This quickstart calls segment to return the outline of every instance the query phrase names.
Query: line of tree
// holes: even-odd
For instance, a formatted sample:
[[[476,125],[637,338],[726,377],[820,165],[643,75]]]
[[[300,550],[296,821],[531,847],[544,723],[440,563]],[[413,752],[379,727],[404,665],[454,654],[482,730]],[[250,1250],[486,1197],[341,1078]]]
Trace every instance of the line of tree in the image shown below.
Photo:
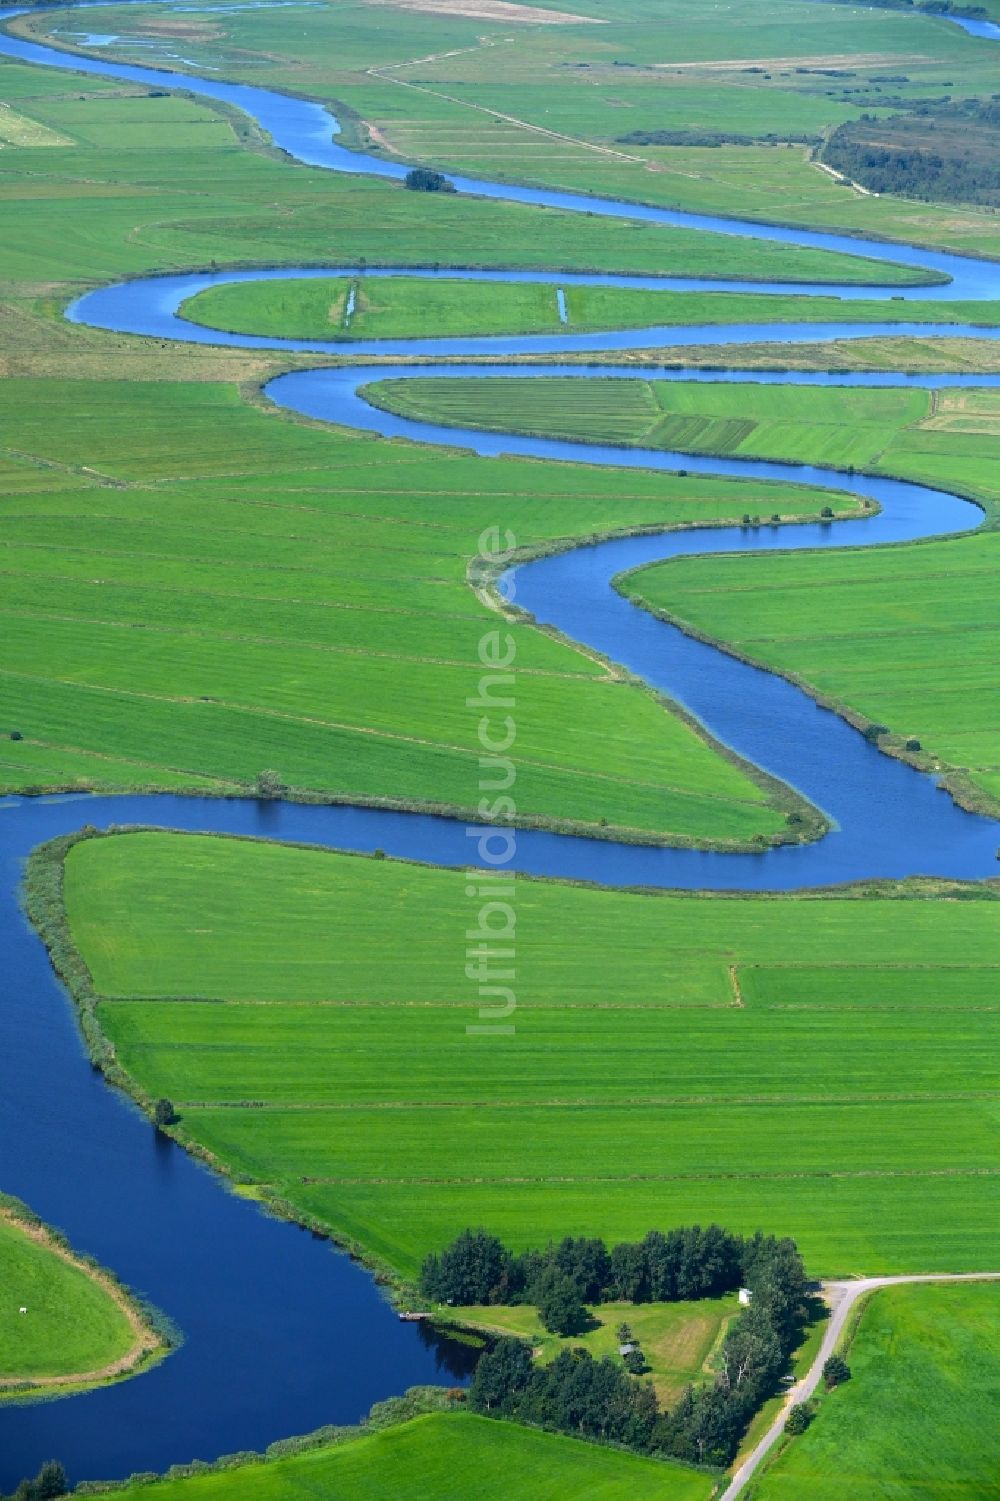
[[[715,1378],[699,1386],[689,1386],[671,1409],[662,1411],[652,1384],[638,1380],[609,1356],[595,1361],[585,1349],[565,1349],[548,1365],[536,1366],[528,1348],[516,1338],[503,1337],[480,1358],[468,1396],[473,1410],[488,1416],[511,1419],[576,1436],[624,1445],[636,1451],[706,1465],[730,1464],[750,1423],[764,1401],[775,1392],[807,1319],[807,1282],[801,1260],[793,1241],[760,1235],[747,1239],[725,1237],[739,1248],[738,1273],[752,1291],[752,1300],[731,1324],[721,1347]],[[650,1235],[639,1245],[649,1248]]]
[[[640,1242],[622,1242],[609,1250],[601,1238],[569,1237],[544,1249],[515,1254],[485,1230],[465,1230],[443,1252],[426,1257],[420,1273],[420,1290],[429,1300],[458,1306],[519,1303],[540,1306],[543,1293],[562,1282],[570,1284],[578,1302],[591,1305],[609,1301],[664,1302],[714,1297],[747,1284],[747,1267],[753,1265],[761,1245],[777,1244],[759,1235],[748,1240],[714,1225],[650,1231]]]

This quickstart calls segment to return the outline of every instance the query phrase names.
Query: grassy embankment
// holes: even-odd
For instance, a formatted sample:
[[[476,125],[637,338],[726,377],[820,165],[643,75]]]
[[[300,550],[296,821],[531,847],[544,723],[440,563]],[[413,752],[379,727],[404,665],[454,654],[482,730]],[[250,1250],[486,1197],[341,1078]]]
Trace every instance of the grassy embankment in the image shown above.
[[[379,339],[571,332],[681,324],[804,322],[925,322],[929,324],[967,323],[993,327],[1000,322],[1000,304],[988,302],[909,302],[898,300],[844,300],[834,297],[773,296],[763,293],[687,292],[570,286],[564,288],[567,322],[560,321],[555,285],[532,283],[497,284],[455,279],[344,277],[237,283],[210,288],[185,302],[182,316],[208,327],[239,333],[305,339]],[[356,292],[353,313],[346,319],[350,290]]]
[[[566,1497],[587,1495],[588,1501],[630,1501],[637,1493],[651,1501],[709,1501],[715,1488],[708,1474],[563,1437],[454,1411],[427,1414],[405,1423],[331,1445],[322,1445],[291,1456],[113,1491],[123,1501],[148,1497],[150,1501],[298,1501],[304,1496],[363,1497],[367,1501],[490,1501],[565,1501]]]
[[[718,214],[743,216],[996,255],[996,222],[987,210],[866,195],[846,186],[812,162],[808,144],[830,127],[868,112],[880,117],[943,95],[988,97],[997,91],[1000,69],[993,49],[941,18],[797,0],[733,0],[722,24],[696,0],[589,0],[557,9],[595,24],[532,25],[509,13],[491,29],[478,17],[382,7],[317,6],[302,26],[290,27],[280,10],[165,16],[157,6],[88,11],[88,26],[123,37],[123,44],[100,53],[179,66],[168,54],[215,66],[223,74],[336,102],[350,140],[397,159],[420,160],[475,176],[529,182]],[[18,29],[72,41],[80,21],[42,13],[15,23]],[[635,133],[666,130],[689,132],[689,145],[660,145],[621,140]],[[696,145],[697,136],[721,130],[749,137],[750,144]],[[160,52],[128,47],[131,34],[159,42]]]
[[[967,807],[1000,808],[1000,772],[991,698],[1000,634],[995,580],[1000,540],[993,528],[1000,491],[994,472],[1000,452],[1000,394],[988,390],[939,392],[678,384],[576,380],[477,382],[438,379],[375,385],[374,398],[400,412],[441,422],[557,434],[570,438],[859,468],[957,490],[979,501],[988,512],[987,528],[970,537],[889,549],[678,559],[640,570],[621,583],[627,595],[766,666],[779,669],[858,722],[888,725],[887,748],[945,774],[947,784]],[[908,738],[921,744],[906,753]]]
[[[780,1454],[747,1495],[757,1501],[837,1501],[846,1494],[869,1501],[983,1501],[1000,1495],[1000,1436],[993,1418],[1000,1368],[997,1351],[1000,1340],[1000,1286],[986,1284],[905,1286],[881,1290],[867,1302],[847,1354],[853,1379],[820,1400],[818,1415],[805,1435],[786,1441]]]
[[[521,879],[517,884],[517,1010],[514,1036],[467,1035],[479,1002],[463,967],[471,907],[462,873],[239,840],[140,833],[77,843],[67,861],[63,924],[60,849],[35,864],[32,908],[81,1001],[95,1056],[142,1097],[168,1095],[181,1113],[180,1137],[224,1165],[250,1193],[276,1199],[405,1275],[466,1225],[485,1224],[516,1248],[579,1232],[633,1240],[651,1227],[708,1221],[796,1236],[814,1273],[990,1268],[995,1261],[992,1114],[999,902],[991,888],[881,888],[797,898],[618,893]]]
[[[62,1237],[47,1228],[21,1202],[0,1194],[0,1285],[4,1289],[0,1313],[0,1400],[62,1394],[103,1384],[138,1372],[167,1348],[147,1317],[111,1275],[91,1261],[76,1255]]]

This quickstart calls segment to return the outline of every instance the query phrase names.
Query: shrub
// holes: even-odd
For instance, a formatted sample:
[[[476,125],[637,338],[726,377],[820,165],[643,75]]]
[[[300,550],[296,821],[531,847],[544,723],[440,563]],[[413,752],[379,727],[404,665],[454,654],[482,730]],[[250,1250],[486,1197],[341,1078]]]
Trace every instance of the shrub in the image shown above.
[[[831,1355],[823,1365],[823,1379],[828,1389],[832,1389],[850,1379],[851,1374],[850,1369],[845,1360],[837,1355]]]
[[[792,1405],[785,1426],[785,1432],[792,1436],[798,1435],[804,1432],[812,1420],[813,1416],[812,1408],[803,1403]]]
[[[264,769],[258,773],[254,785],[254,791],[257,799],[275,799],[281,796],[286,790],[285,785],[277,772],[271,769]]]
[[[52,1501],[67,1494],[68,1486],[66,1472],[62,1464],[54,1459],[43,1463],[35,1478],[22,1480],[14,1493],[14,1501]]]
[[[427,167],[417,167],[410,170],[406,175],[404,182],[405,187],[413,191],[455,193],[454,185],[442,174]]]

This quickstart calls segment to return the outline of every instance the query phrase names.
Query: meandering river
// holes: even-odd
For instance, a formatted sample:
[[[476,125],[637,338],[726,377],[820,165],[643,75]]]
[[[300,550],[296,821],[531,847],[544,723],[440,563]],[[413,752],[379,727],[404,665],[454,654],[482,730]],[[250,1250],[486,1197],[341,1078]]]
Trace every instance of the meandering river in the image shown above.
[[[181,1350],[143,1377],[83,1396],[26,1407],[0,1407],[0,1488],[7,1488],[55,1454],[75,1478],[112,1477],[265,1444],[324,1422],[353,1422],[377,1399],[417,1381],[465,1379],[469,1351],[397,1320],[365,1271],[301,1229],[269,1219],[165,1140],[88,1066],[69,1005],[17,903],[23,860],[37,843],[80,826],[130,822],[303,840],[461,865],[471,856],[461,824],[424,815],[161,796],[13,798],[0,802],[0,911],[7,961],[0,985],[0,1186],[20,1196],[166,1311],[185,1333]],[[931,778],[890,759],[792,685],[689,638],[629,605],[609,585],[621,570],[679,553],[879,545],[971,529],[980,513],[960,497],[914,484],[820,469],[494,435],[415,423],[374,408],[363,397],[366,382],[424,374],[504,377],[498,369],[406,365],[309,371],[280,376],[267,387],[271,399],[299,412],[386,434],[558,460],[786,479],[849,490],[878,500],[879,514],[848,522],[746,531],[735,527],[611,541],[524,565],[517,570],[517,600],[537,616],[614,658],[687,705],[718,737],[800,790],[830,815],[836,830],[816,844],[742,856],[638,847],[529,831],[518,836],[518,868],[536,873],[666,887],[784,890],[870,876],[940,875],[975,878],[996,875],[997,822],[961,812]],[[396,357],[569,352],[792,339],[824,340],[912,332],[917,325],[828,324],[697,327],[481,339],[318,343],[222,335],[179,319],[178,306],[202,286],[237,279],[338,274],[313,267],[153,278],[101,289],[77,301],[68,316],[95,326],[193,342]],[[725,288],[942,301],[1000,296],[1000,265],[957,255],[455,177],[460,192],[836,250],[923,268],[950,279],[945,285],[884,289],[726,282]],[[292,158],[330,170],[401,178],[405,166],[351,153],[337,143],[337,121],[322,105],[243,85],[61,52],[0,33],[0,56],[196,93],[251,113]],[[662,378],[917,386],[996,385],[1000,378],[725,374],[670,370]],[[718,289],[704,280],[480,272],[479,279]],[[637,377],[617,367],[549,366],[516,374]],[[1000,331],[920,324],[918,332],[996,338]]]

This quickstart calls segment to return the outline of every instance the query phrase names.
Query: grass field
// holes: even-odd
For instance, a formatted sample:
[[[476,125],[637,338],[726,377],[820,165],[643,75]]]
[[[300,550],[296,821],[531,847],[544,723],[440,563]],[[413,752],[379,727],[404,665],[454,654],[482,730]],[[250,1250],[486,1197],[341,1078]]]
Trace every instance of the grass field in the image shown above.
[[[267,147],[247,117],[180,96],[153,97],[148,89],[35,68],[0,60],[0,97],[38,128],[0,150],[0,281],[18,279],[33,284],[64,283],[68,294],[87,282],[146,272],[213,264],[358,264],[552,267],[635,271],[809,281],[906,282],[927,279],[909,269],[878,266],[859,257],[713,235],[708,232],[613,220],[470,197],[408,193],[400,184],[291,165]],[[42,130],[69,143],[37,146]]]
[[[333,1499],[365,1496],[365,1501],[505,1501],[565,1501],[566,1497],[587,1495],[588,1501],[631,1501],[637,1492],[650,1501],[709,1501],[714,1484],[706,1474],[571,1439],[463,1413],[432,1413],[395,1427],[283,1459],[113,1492],[126,1498],[151,1496],[156,1501],[298,1501],[307,1495]]]
[[[983,1501],[1000,1496],[1000,1438],[993,1417],[1000,1366],[1000,1287],[985,1283],[977,1285],[905,1286],[883,1289],[868,1302],[848,1354],[853,1379],[823,1399],[816,1420],[804,1435],[785,1444],[782,1454],[748,1493],[756,1501],[837,1501],[846,1494],[864,1501]]]
[[[355,277],[237,283],[208,289],[183,304],[182,315],[195,322],[234,332],[294,338],[365,339],[472,335],[574,332],[688,323],[854,322],[867,323],[906,322],[996,324],[1000,319],[997,304],[974,302],[924,303],[731,293],[693,293],[571,286],[564,289],[566,320],[560,318],[555,286],[529,283],[502,284],[420,277],[393,279]],[[351,289],[356,299],[349,320],[346,314]]]
[[[856,467],[871,467],[895,435],[921,423],[931,412],[931,397],[925,391],[802,387],[767,385],[719,386],[635,380],[552,378],[461,379],[422,377],[411,380],[377,382],[371,389],[379,402],[407,416],[453,425],[563,437],[587,442],[632,444],[645,447]],[[968,400],[964,392],[946,400]]]
[[[0,1401],[8,1394],[5,1389],[22,1383],[83,1386],[111,1377],[122,1364],[132,1364],[142,1353],[137,1347],[137,1311],[129,1304],[122,1305],[119,1292],[89,1266],[79,1261],[13,1202],[0,1197]],[[140,1324],[141,1336],[149,1349],[157,1343]]]
[[[732,646],[748,657],[796,676],[826,700],[888,727],[900,741],[916,737],[933,767],[949,772],[949,785],[979,806],[1000,808],[1000,752],[991,705],[1000,635],[995,579],[1000,536],[988,529],[976,536],[901,548],[769,556],[684,558],[644,569],[623,581],[627,595]],[[417,418],[574,438],[858,468],[953,488],[982,502],[992,521],[1000,495],[994,472],[1000,449],[1000,394],[987,389],[934,392],[774,386],[715,386],[571,379],[468,381],[442,379],[377,384],[372,393],[379,402]]]
[[[745,509],[818,512],[820,496],[800,487],[636,474],[624,486],[615,470],[483,459],[311,427],[246,403],[236,386],[204,383],[7,380],[0,388],[0,420],[17,438],[2,521],[5,704],[0,730],[0,781],[9,788],[44,785],[161,786],[232,789],[270,766],[302,793],[468,808],[479,798],[477,718],[466,706],[482,675],[478,643],[501,623],[465,580],[483,528],[500,524],[528,548],[603,531],[737,516]],[[729,842],[782,833],[786,816],[767,789],[718,753],[642,688],[624,685],[600,662],[528,626],[511,623],[518,664],[519,806],[526,816],[629,828],[640,835]]]
[[[941,18],[799,0],[731,0],[724,21],[697,0],[590,0],[573,12],[601,23],[540,26],[460,14],[432,14],[390,5],[323,5],[301,12],[302,26],[288,24],[293,11],[244,8],[207,17],[149,7],[88,11],[88,25],[122,40],[101,53],[176,66],[177,55],[221,69],[223,75],[341,102],[349,135],[380,154],[431,163],[479,176],[537,183],[709,212],[757,217],[996,254],[996,225],[988,211],[864,195],[845,187],[810,161],[805,139],[817,140],[828,127],[870,112],[877,117],[945,95],[990,97],[1000,74],[994,51]],[[77,19],[37,15],[14,24],[79,46]],[[688,132],[691,145],[649,146],[622,138],[663,129]],[[700,134],[722,129],[749,138],[751,145],[695,145]]]
[[[831,703],[845,705],[903,738],[916,737],[934,764],[957,769],[957,785],[994,808],[1000,806],[1000,752],[989,708],[1000,628],[993,585],[1000,556],[1000,535],[991,532],[980,537],[890,551],[793,558],[787,555],[720,566],[720,560],[699,559],[689,567],[666,565],[631,576],[626,585],[629,594],[723,640],[754,660],[796,676]]]
[[[566,1339],[546,1332],[535,1309],[529,1306],[462,1307],[462,1323],[521,1337],[537,1351],[542,1362],[553,1360],[562,1349],[584,1347],[597,1359],[607,1356],[618,1357],[619,1345],[615,1330],[627,1322],[646,1359],[647,1370],[644,1379],[651,1380],[664,1407],[671,1406],[687,1385],[704,1380],[711,1367],[710,1359],[739,1308],[733,1295],[719,1299],[642,1305],[620,1302],[608,1302],[590,1310],[597,1327]]]
[[[702,1221],[795,1235],[813,1273],[980,1268],[995,1261],[995,977],[1000,901],[842,897],[744,899],[619,893],[523,880],[517,882],[517,1018],[513,1037],[468,1035],[479,1005],[463,959],[471,908],[462,873],[243,841],[146,833],[77,844],[66,862],[66,903],[73,934],[93,977],[101,1024],[121,1065],[144,1092],[176,1101],[184,1132],[249,1182],[277,1195],[410,1274],[427,1251],[482,1222],[515,1247],[581,1233],[636,1239],[650,1227]]]

